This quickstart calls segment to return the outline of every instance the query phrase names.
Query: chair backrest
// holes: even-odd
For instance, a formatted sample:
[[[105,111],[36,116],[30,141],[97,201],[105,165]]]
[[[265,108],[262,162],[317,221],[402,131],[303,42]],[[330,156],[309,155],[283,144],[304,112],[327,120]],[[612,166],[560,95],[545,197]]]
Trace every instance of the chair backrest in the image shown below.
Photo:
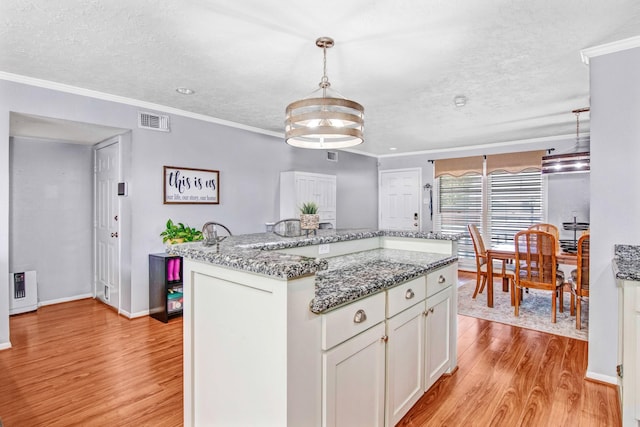
[[[579,239],[577,245],[577,268],[576,289],[579,294],[588,294],[589,288],[589,263],[590,241],[590,234],[584,234]]]
[[[293,237],[300,236],[302,232],[300,225],[300,219],[296,218],[288,218],[276,222],[273,226],[273,232],[279,236],[288,237]]]
[[[222,224],[215,222],[207,222],[202,226],[202,231],[203,237],[205,244],[214,244],[220,241],[229,236],[232,236],[232,234],[228,228]],[[217,238],[217,242],[213,241]]]
[[[559,243],[560,236],[558,227],[552,224],[544,223],[532,224],[528,229],[531,230],[538,230],[547,232],[553,234],[556,240],[556,253],[560,253],[560,241]]]
[[[516,280],[519,287],[526,287],[548,289],[555,289],[556,283],[556,239],[553,234],[543,231],[530,229],[517,232],[514,238],[515,252]]]
[[[477,267],[478,269],[486,263],[486,248],[483,240],[478,228],[475,224],[468,224],[468,228],[469,232],[473,245],[476,257]]]

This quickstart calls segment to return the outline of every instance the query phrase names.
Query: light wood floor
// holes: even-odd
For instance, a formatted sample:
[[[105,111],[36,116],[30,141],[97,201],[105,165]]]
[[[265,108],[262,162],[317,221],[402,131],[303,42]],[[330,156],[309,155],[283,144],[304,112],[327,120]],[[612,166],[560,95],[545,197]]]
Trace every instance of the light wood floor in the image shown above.
[[[0,351],[0,418],[6,427],[41,426],[182,426],[182,319],[173,319],[167,325],[147,317],[130,320],[120,317],[102,304],[90,299],[39,308],[38,312],[10,317],[12,349]],[[467,317],[459,316],[458,370],[454,375],[441,378],[398,425],[407,426],[620,426],[620,419],[615,388],[583,380],[587,361],[587,343],[580,341]],[[470,276],[462,274],[460,280],[468,280]]]

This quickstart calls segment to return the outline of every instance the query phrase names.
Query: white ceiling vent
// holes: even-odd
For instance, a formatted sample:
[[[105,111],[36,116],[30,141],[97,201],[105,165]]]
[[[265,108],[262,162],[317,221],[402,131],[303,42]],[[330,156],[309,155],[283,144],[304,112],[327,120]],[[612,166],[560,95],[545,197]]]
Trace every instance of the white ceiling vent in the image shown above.
[[[327,160],[330,161],[334,162],[338,162],[338,152],[332,151],[327,151]]]
[[[141,128],[162,131],[166,132],[170,132],[169,123],[169,116],[156,114],[147,112],[138,112],[138,127]]]

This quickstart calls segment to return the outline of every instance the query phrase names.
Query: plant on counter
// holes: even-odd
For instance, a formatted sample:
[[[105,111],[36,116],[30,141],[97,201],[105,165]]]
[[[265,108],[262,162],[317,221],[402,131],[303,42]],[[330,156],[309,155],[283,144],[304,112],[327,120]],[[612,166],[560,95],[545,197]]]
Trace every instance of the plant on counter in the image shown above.
[[[316,203],[312,202],[303,203],[300,209],[301,213],[300,218],[300,225],[301,229],[306,230],[314,230],[319,228],[319,222],[318,207]]]
[[[318,212],[318,207],[316,203],[312,202],[306,202],[308,203],[303,203],[302,207],[300,208],[301,214],[317,214]]]
[[[163,239],[163,243],[168,242],[172,244],[177,243],[197,241],[203,240],[202,232],[182,223],[174,224],[172,220],[168,219],[165,230],[160,235]]]

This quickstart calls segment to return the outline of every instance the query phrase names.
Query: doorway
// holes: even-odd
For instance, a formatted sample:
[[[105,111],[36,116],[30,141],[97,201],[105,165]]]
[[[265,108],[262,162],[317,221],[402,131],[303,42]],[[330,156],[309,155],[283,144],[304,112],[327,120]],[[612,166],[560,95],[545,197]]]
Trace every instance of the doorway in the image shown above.
[[[97,144],[94,149],[94,231],[95,240],[94,249],[94,293],[97,299],[119,311],[120,311],[120,261],[121,257],[120,242],[121,233],[120,226],[121,211],[118,193],[118,184],[121,175],[120,160],[120,149],[119,136]]]
[[[417,168],[409,169],[383,170],[379,172],[379,228],[387,230],[402,230],[421,231],[422,216],[420,199],[421,195],[421,169]]]

